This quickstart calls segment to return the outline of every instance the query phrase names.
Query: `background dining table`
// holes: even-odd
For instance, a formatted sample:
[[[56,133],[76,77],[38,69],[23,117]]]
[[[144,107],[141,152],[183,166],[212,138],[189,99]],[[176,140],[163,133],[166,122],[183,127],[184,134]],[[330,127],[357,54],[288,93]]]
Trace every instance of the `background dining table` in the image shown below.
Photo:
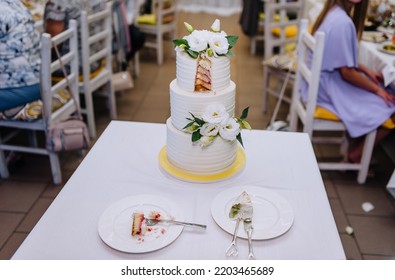
[[[166,124],[119,121],[112,121],[83,160],[57,197],[14,255],[12,259],[78,259],[117,259],[121,260],[134,259],[148,260],[159,259],[198,259],[202,260],[227,259],[225,252],[231,241],[232,235],[223,229],[218,220],[214,220],[212,209],[220,209],[226,216],[225,205],[212,205],[216,201],[221,201],[221,195],[234,188],[239,188],[240,192],[246,188],[256,189],[280,197],[290,205],[293,216],[292,226],[284,233],[269,239],[252,241],[257,259],[280,260],[309,259],[346,259],[310,140],[306,133],[278,132],[259,130],[243,130],[242,134],[246,159],[244,169],[230,178],[211,183],[191,182],[178,179],[164,171],[158,162],[158,154],[166,144]],[[102,215],[119,201],[128,198],[142,198],[142,205],[146,196],[173,202],[182,213],[182,220],[208,225],[206,230],[185,227],[177,238],[157,250],[138,253],[122,252],[104,243],[98,231]],[[234,259],[246,259],[248,251],[247,239],[239,239],[239,255]],[[131,219],[123,226],[131,227]]]
[[[376,43],[376,42],[361,40],[359,47],[359,51],[358,58],[359,62],[367,66],[373,70],[378,71],[381,73],[384,71],[393,72],[385,83],[389,85],[395,90],[395,51],[391,52],[384,52],[382,49],[384,44],[391,44],[391,40],[381,41]],[[376,33],[379,34],[380,32]]]

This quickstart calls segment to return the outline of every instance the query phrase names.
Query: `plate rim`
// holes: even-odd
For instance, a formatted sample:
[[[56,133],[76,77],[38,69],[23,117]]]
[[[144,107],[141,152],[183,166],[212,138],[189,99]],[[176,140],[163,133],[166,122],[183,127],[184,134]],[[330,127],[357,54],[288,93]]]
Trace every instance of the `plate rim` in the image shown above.
[[[221,224],[220,220],[217,215],[217,210],[215,210],[216,203],[220,201],[220,197],[223,197],[227,192],[230,196],[233,192],[237,192],[239,194],[244,190],[251,195],[254,191],[259,193],[263,196],[268,194],[273,197],[282,201],[280,202],[288,207],[285,212],[287,212],[292,215],[289,223],[281,232],[274,235],[259,237],[253,235],[252,240],[268,240],[276,238],[281,236],[288,232],[293,225],[295,217],[293,208],[290,204],[285,198],[278,194],[272,191],[259,186],[251,185],[244,185],[235,187],[224,190],[218,193],[213,200],[211,204],[211,215],[214,220],[219,227],[226,232],[233,235],[234,229],[234,225],[232,221],[232,228],[227,229],[227,225]],[[243,230],[239,230],[237,234],[238,238],[247,239],[247,235]],[[227,216],[223,220],[227,221]]]
[[[382,44],[378,47],[378,50],[384,53],[391,55],[395,55],[395,51],[389,51],[384,49],[384,46],[387,45],[395,45],[391,43],[384,43]]]
[[[168,239],[163,246],[151,247],[146,249],[142,248],[134,250],[131,250],[130,247],[126,248],[121,248],[115,244],[110,241],[105,235],[103,224],[109,212],[115,208],[120,207],[120,205],[130,202],[132,204],[127,207],[130,207],[136,205],[153,204],[159,207],[167,208],[163,206],[170,206],[174,211],[168,211],[168,214],[177,216],[177,219],[182,221],[185,219],[180,209],[177,204],[166,198],[160,197],[155,195],[145,194],[139,194],[125,197],[116,201],[112,203],[104,210],[99,219],[97,228],[99,236],[103,242],[105,244],[111,248],[121,252],[128,253],[146,253],[156,251],[165,248],[171,244],[179,237],[183,230],[184,226],[177,225],[173,225],[168,228],[174,231],[172,236]],[[113,223],[115,216],[111,218]]]

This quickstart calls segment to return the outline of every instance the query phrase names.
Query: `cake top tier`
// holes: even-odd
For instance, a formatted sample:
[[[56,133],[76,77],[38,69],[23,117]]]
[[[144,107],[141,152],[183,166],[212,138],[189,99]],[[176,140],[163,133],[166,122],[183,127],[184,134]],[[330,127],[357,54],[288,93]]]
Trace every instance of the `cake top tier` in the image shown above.
[[[209,30],[195,30],[189,23],[183,22],[189,34],[185,36],[181,39],[176,39],[172,41],[176,47],[176,51],[184,51],[191,57],[195,59],[206,56],[210,57],[227,56],[232,56],[232,52],[231,50],[237,41],[238,36],[228,36],[225,32],[220,30],[220,21],[216,19]]]
[[[237,36],[228,36],[225,32],[220,30],[220,22],[217,18],[212,25],[210,30],[195,30],[189,23],[184,23],[190,34],[181,39],[177,39],[173,41],[176,46],[177,57],[176,72],[177,83],[179,87],[189,92],[207,92],[212,91],[216,92],[224,89],[228,87],[230,83],[230,66],[229,57],[233,54],[231,50],[238,38]]]

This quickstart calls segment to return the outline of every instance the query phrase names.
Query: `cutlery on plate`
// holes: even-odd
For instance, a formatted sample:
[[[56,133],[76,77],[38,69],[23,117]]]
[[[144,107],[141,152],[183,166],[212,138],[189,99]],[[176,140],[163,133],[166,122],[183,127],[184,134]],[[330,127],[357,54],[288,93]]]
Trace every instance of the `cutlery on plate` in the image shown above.
[[[231,243],[229,247],[226,252],[226,256],[230,257],[233,256],[235,256],[234,257],[238,255],[237,238],[237,234],[239,226],[241,219],[241,217],[237,216],[239,215],[233,216],[233,213],[232,208],[236,205],[233,205],[229,213],[229,217],[232,219],[235,219],[236,217],[236,223],[234,232]]]
[[[230,257],[234,257],[238,255],[237,236],[239,226],[241,219],[242,221],[243,215],[244,207],[251,207],[252,209],[250,197],[244,190],[241,195],[237,197],[235,201],[230,209],[229,214],[229,218],[232,219],[236,219],[236,222],[234,232],[231,243],[226,252],[226,256]]]
[[[153,226],[159,223],[167,223],[181,225],[196,227],[202,228],[206,230],[207,226],[202,224],[198,224],[194,223],[184,222],[173,220],[155,219],[145,218],[146,225],[149,226]]]
[[[247,233],[248,239],[248,243],[249,251],[247,259],[249,260],[253,260],[256,259],[253,252],[252,241],[253,226],[252,223],[253,209],[252,205],[249,205],[244,207],[242,212],[242,216],[244,227],[245,232]]]

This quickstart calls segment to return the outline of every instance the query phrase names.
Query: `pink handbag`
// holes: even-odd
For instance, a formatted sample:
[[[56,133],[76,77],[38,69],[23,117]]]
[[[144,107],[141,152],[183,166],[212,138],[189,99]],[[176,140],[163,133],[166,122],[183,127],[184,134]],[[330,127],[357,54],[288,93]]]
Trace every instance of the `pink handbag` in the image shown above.
[[[89,147],[89,142],[90,142],[88,130],[86,124],[82,120],[78,119],[70,119],[51,125],[48,130],[47,137],[47,148],[50,150],[55,152],[66,151],[85,149]]]
[[[70,95],[77,105],[77,116],[71,118],[57,123],[51,124],[47,131],[46,145],[48,150],[56,152],[76,150],[85,149],[89,147],[90,140],[87,126],[83,120],[79,106],[77,101],[76,101],[70,86],[69,87],[69,83],[67,73],[61,60],[57,46],[54,43],[54,48],[61,64],[64,75],[67,81],[67,86],[70,92]]]

